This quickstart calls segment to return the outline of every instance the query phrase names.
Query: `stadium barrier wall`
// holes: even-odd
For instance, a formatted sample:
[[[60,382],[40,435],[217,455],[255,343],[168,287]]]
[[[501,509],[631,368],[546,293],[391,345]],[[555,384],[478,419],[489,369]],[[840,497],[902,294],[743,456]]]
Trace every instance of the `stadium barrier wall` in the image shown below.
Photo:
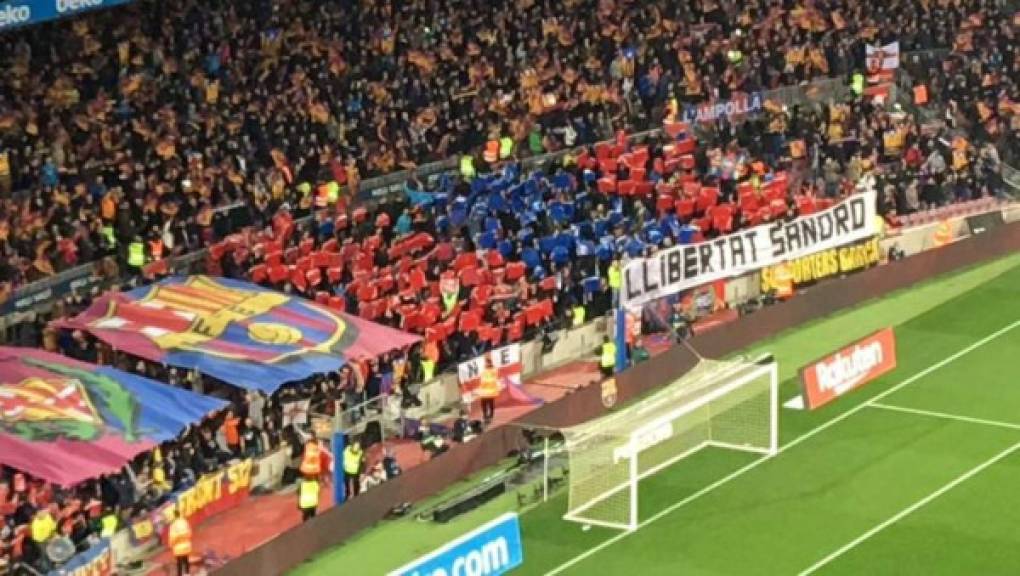
[[[610,409],[681,377],[698,362],[686,347],[675,347],[620,374],[610,384],[595,382],[569,393],[560,400],[548,403],[521,418],[512,426],[501,426],[490,430],[471,443],[454,446],[447,454],[407,471],[404,475],[281,535],[232,561],[215,573],[224,575],[267,576],[283,573],[385,518],[394,505],[401,502],[416,502],[436,494],[473,473],[496,464],[510,452],[522,445],[521,426],[567,427],[600,416]],[[799,291],[796,297],[786,302],[765,308],[693,338],[690,343],[706,357],[722,357],[801,324],[914,285],[927,279],[1020,251],[1020,222],[1014,222],[943,247],[842,278],[829,280]]]
[[[274,576],[285,573],[316,554],[345,541],[360,531],[384,519],[395,505],[401,502],[415,502],[436,494],[474,473],[497,464],[510,452],[525,446],[520,427],[501,426],[490,430],[472,442],[454,446],[442,456],[428,461],[340,506],[333,508],[310,520],[282,533],[274,539],[255,548],[214,571],[217,575],[258,576]]]
[[[251,491],[255,493],[262,490],[271,490],[279,487],[282,482],[283,475],[289,459],[287,449],[278,449],[254,461],[251,480]],[[130,527],[118,531],[111,540],[111,547],[113,551],[113,557],[120,563],[143,559],[161,545],[158,539],[152,538],[142,545],[135,544],[131,535]]]

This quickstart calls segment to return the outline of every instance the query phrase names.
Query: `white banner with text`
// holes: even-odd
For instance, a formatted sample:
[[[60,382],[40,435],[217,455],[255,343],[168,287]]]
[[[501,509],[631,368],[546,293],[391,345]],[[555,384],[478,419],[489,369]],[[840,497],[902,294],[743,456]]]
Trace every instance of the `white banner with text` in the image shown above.
[[[873,189],[855,195],[828,209],[789,221],[772,222],[698,243],[681,245],[662,250],[651,257],[631,260],[625,265],[621,301],[624,307],[637,307],[653,300],[712,282],[757,270],[871,237],[879,232],[876,216],[876,194]]]

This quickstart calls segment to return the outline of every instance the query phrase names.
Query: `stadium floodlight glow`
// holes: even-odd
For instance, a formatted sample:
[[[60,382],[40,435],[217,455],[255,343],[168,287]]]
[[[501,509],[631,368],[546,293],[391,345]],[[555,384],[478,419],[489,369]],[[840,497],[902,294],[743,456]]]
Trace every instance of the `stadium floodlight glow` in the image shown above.
[[[639,525],[639,487],[641,481],[701,450],[711,447],[744,451],[770,456],[778,452],[778,366],[770,359],[762,362],[702,360],[692,371],[648,398],[608,416],[564,430],[569,458],[569,505],[564,519],[584,524],[634,531]]]

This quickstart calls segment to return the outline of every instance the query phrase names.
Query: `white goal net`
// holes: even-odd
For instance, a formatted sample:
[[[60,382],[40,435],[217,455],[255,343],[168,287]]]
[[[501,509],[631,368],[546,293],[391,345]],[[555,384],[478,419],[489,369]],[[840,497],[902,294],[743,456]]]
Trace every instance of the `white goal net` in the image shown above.
[[[694,369],[653,395],[605,417],[564,430],[569,456],[569,502],[566,520],[633,531],[639,524],[638,502],[640,481],[706,447],[717,447],[773,455],[777,450],[778,377],[777,366],[773,361],[755,363],[702,360]]]

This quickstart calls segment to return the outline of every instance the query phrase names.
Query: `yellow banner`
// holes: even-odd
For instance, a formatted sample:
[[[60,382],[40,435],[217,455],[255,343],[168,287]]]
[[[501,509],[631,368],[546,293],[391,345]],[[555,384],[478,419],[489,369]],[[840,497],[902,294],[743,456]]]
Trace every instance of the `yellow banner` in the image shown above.
[[[860,243],[823,251],[788,262],[795,286],[863,269],[877,264],[881,259],[881,251],[878,236]],[[761,286],[763,293],[777,288],[774,281],[776,266],[771,266],[761,270]]]

